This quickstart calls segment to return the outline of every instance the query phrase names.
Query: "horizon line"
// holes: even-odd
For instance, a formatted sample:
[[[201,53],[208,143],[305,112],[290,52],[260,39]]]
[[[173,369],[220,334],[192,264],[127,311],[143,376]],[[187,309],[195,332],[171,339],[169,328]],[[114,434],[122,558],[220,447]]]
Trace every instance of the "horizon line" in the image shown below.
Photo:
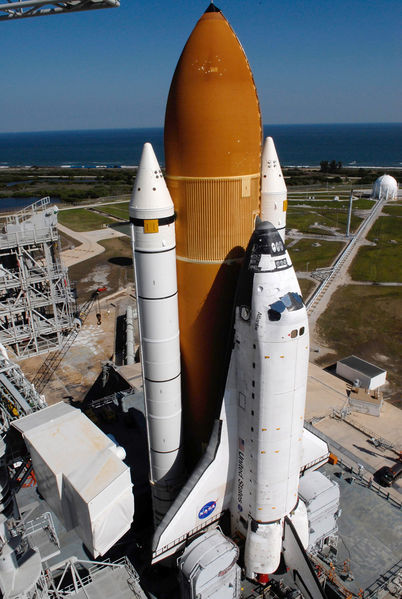
[[[114,127],[104,127],[81,129],[58,129],[21,131],[4,131],[0,132],[0,135],[10,135],[44,133],[66,133],[83,132],[106,131],[119,131],[142,130],[147,130],[152,129],[159,130],[163,130],[165,126],[159,125],[160,126]],[[264,123],[262,127],[287,127],[320,126],[343,126],[347,125],[351,126],[368,125],[402,125],[402,122],[394,121],[376,122],[350,122],[324,123],[326,122],[318,123]]]

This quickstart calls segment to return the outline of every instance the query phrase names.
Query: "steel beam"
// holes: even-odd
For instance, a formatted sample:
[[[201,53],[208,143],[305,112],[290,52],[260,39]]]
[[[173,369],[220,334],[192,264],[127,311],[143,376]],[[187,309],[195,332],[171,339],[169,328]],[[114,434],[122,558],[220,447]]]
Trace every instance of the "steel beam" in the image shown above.
[[[43,16],[55,14],[77,12],[87,10],[120,7],[120,0],[27,0],[6,1],[0,0],[0,20],[11,20],[39,16]]]

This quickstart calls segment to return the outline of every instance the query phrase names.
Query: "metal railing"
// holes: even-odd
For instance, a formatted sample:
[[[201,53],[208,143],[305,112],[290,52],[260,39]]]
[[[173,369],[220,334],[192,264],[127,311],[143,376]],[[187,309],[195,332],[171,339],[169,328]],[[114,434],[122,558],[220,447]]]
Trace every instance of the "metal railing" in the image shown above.
[[[370,599],[373,597],[377,597],[379,592],[389,585],[396,577],[401,576],[402,568],[402,559],[397,562],[383,574],[381,574],[377,580],[365,589],[362,596],[362,599]],[[402,577],[401,579],[400,586],[401,586],[400,591],[402,595]],[[396,595],[393,596],[397,597]]]
[[[348,460],[343,457],[338,456],[338,462],[351,476],[352,480],[356,480],[358,484],[367,488],[375,492],[380,497],[390,502],[390,504],[402,511],[402,501],[393,490],[386,490],[373,480],[372,475],[357,465],[348,463]]]
[[[130,582],[134,583],[134,590],[139,598],[146,597],[138,593],[139,581],[139,576],[132,565],[126,557],[123,557],[113,562],[107,561],[101,562],[97,562],[82,560],[75,561],[67,564],[65,568],[76,568],[81,565],[87,568],[88,574],[82,577],[78,576],[79,583],[75,585],[72,584],[65,586],[61,589],[57,589],[58,591],[67,596],[77,591],[77,587],[82,588],[96,582],[96,575],[106,569],[112,570],[123,569],[127,572]]]
[[[154,559],[167,552],[168,552],[186,542],[190,538],[202,530],[207,528],[212,525],[218,522],[223,512],[219,512],[219,514],[212,520],[208,521],[208,523],[204,523],[199,525],[187,533],[176,539],[159,550],[153,552],[152,557]]]
[[[343,411],[336,408],[332,408],[332,412],[331,417],[339,419],[344,421],[351,426],[357,430],[363,433],[372,440],[374,445],[378,442],[378,445],[395,452],[395,453],[399,453],[401,447],[382,437],[378,437],[373,431],[349,418]]]
[[[324,295],[333,280],[350,255],[356,243],[362,234],[377,216],[383,204],[380,200],[376,202],[367,218],[363,220],[355,234],[340,254],[331,268],[330,272],[313,293],[306,303],[306,307],[309,314],[312,312]]]
[[[386,491],[373,480],[374,470],[370,465],[360,460],[363,464],[356,461],[358,459],[352,453],[309,423],[305,421],[304,427],[327,443],[332,453],[336,455],[338,459],[338,463],[345,471],[350,474],[352,479],[357,481],[357,483],[377,493],[382,498],[388,501],[398,509],[402,510],[402,502],[400,494],[391,489]]]
[[[60,544],[57,535],[52,516],[50,512],[45,512],[40,516],[29,522],[24,525],[25,533],[24,537],[28,537],[44,529],[52,542],[60,549]]]

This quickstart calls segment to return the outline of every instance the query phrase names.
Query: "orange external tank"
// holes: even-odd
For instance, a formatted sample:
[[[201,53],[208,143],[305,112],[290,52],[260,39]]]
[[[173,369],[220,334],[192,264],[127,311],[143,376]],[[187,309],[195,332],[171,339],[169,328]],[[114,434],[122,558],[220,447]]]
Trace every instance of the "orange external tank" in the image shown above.
[[[239,40],[218,8],[211,4],[196,25],[187,42],[175,70],[168,98],[165,121],[165,141],[166,179],[175,206],[176,216],[177,263],[183,392],[184,436],[190,456],[195,459],[208,440],[221,398],[225,376],[225,356],[230,335],[231,314],[239,267],[259,210],[260,162],[262,134],[259,102],[251,70]]]

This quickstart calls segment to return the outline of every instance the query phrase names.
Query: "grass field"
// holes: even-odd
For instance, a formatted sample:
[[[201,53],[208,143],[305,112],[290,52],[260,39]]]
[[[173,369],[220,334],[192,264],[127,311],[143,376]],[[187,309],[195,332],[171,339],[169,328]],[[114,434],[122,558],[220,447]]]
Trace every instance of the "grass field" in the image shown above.
[[[335,227],[341,232],[346,232],[347,218],[348,218],[347,211],[337,212],[330,210],[320,210],[320,212],[326,220],[330,222],[330,226]],[[351,231],[354,232],[359,226],[363,219],[359,217],[352,213],[351,220]]]
[[[288,212],[286,225],[288,229],[294,228],[304,233],[310,233],[331,234],[315,226],[315,224],[336,229],[340,232],[346,232],[347,210],[337,211],[321,208],[316,211],[313,207],[309,208],[303,208],[290,206]],[[352,214],[351,225],[352,232],[356,230],[363,219]]]
[[[301,198],[297,199],[293,197],[289,201],[289,205],[301,204],[310,206],[312,208],[316,207],[319,208],[323,207],[326,208],[330,208],[336,210],[348,210],[349,202],[346,200],[339,201],[327,200],[319,200],[313,201],[306,199]],[[364,198],[357,199],[353,203],[353,209],[370,210],[372,207],[375,201]]]
[[[319,334],[328,346],[336,352],[336,357],[331,356],[330,363],[340,358],[354,354],[388,370],[388,379],[392,385],[392,399],[396,402],[399,398],[399,407],[402,407],[400,396],[402,385],[402,356],[400,339],[402,335],[402,288],[396,287],[379,287],[351,285],[341,287],[335,292],[327,309],[318,319],[317,328]],[[323,366],[327,365],[324,357],[321,361]]]
[[[58,220],[61,224],[66,226],[75,231],[82,232],[100,229],[106,224],[110,224],[114,222],[113,220],[89,210],[82,208],[76,208],[78,209],[64,210],[59,211],[58,216]]]
[[[129,206],[129,202],[118,203],[101,205],[96,209],[107,214],[109,214],[118,218],[125,221],[129,220],[129,214],[128,210]]]
[[[386,205],[382,210],[384,213],[395,216],[402,216],[402,206],[398,205]],[[401,225],[402,227],[402,222]]]
[[[296,271],[311,271],[317,268],[328,266],[330,266],[343,247],[345,243],[336,241],[323,241],[325,240],[315,241],[312,239],[302,239],[288,250],[292,260],[294,267]],[[313,243],[320,243],[318,247],[313,246]]]
[[[377,219],[366,238],[376,243],[376,246],[365,246],[360,248],[351,266],[350,271],[353,280],[360,281],[387,282],[402,282],[402,221],[397,218],[389,216],[382,216]]]

